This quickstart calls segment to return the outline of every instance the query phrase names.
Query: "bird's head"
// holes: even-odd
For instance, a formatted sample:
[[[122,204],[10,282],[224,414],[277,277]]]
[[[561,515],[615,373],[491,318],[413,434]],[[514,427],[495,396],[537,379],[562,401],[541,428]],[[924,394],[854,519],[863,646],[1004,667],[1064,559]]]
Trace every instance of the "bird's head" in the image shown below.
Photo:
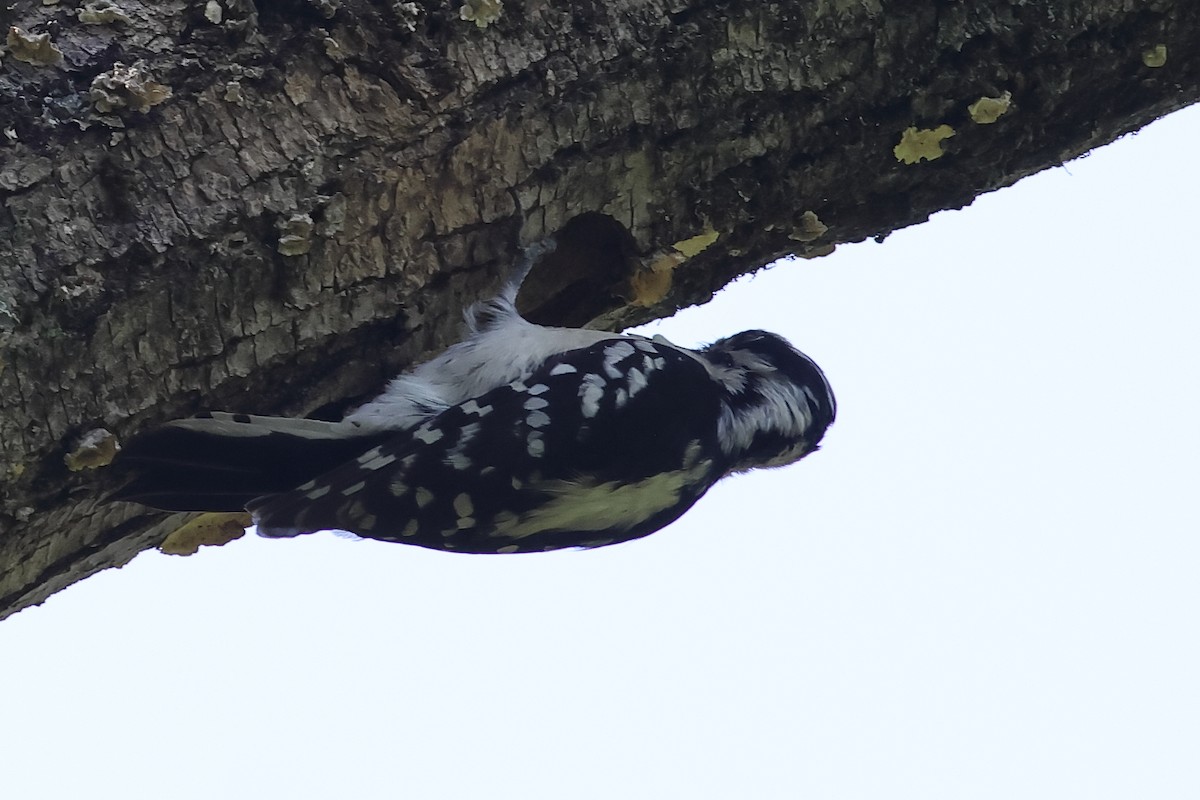
[[[700,351],[713,377],[726,390],[718,426],[718,436],[722,449],[731,462],[730,473],[761,467],[776,467],[794,462],[815,450],[836,415],[836,402],[831,388],[821,369],[808,357],[794,348],[782,337],[765,331],[749,330],[722,339]]]

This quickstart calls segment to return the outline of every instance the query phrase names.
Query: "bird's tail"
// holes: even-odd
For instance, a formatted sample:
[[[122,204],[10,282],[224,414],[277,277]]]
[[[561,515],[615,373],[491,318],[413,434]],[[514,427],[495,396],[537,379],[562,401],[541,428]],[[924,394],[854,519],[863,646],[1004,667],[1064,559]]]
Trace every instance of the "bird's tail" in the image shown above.
[[[208,415],[172,422],[132,438],[118,455],[113,467],[129,472],[133,478],[109,499],[131,501],[168,511],[240,511],[254,498],[290,490],[375,446],[394,434],[377,430],[362,431],[352,423],[283,418],[214,412]]]

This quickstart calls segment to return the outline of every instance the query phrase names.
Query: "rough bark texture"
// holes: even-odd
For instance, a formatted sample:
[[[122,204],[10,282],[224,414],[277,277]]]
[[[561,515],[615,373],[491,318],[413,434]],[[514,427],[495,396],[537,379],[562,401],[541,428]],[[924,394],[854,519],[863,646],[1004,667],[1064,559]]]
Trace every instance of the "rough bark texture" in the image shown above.
[[[45,5],[27,0],[0,14],[8,38],[0,72],[0,617],[158,543],[181,520],[99,500],[114,480],[103,468],[70,471],[104,448],[79,447],[80,436],[99,428],[123,438],[144,426],[206,408],[283,413],[334,413],[422,354],[453,341],[462,307],[493,288],[519,246],[571,225],[559,257],[541,267],[522,302],[541,320],[621,326],[705,300],[728,279],[788,253],[824,254],[831,245],[886,234],[1100,145],[1200,97],[1200,5],[1193,0],[995,0],[985,2],[611,0],[605,3],[507,0],[493,24],[490,3],[451,4],[381,0],[123,0]],[[929,129],[952,128],[939,159],[903,164],[894,151],[906,128]],[[970,104],[1007,93],[1012,101],[993,125],[974,122]]]

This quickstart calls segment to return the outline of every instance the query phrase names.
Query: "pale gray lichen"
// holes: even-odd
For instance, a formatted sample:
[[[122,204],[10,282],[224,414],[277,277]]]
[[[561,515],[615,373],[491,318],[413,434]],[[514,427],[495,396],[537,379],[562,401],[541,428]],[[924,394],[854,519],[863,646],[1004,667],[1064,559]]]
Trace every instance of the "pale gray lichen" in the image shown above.
[[[59,63],[63,58],[63,53],[51,41],[49,33],[31,34],[15,26],[11,26],[7,34],[6,43],[12,56],[20,61],[39,66],[46,66]]]
[[[163,102],[170,97],[172,93],[169,87],[149,79],[143,67],[140,61],[128,67],[118,61],[111,70],[96,77],[91,84],[89,95],[96,109],[104,114],[124,107],[145,114],[150,108]]]
[[[278,252],[286,256],[296,256],[303,255],[309,252],[312,246],[313,220],[309,214],[294,214],[287,220],[280,223],[279,228],[281,234],[277,246]]]
[[[7,191],[14,191],[28,188],[40,182],[52,174],[54,162],[46,157],[23,154],[5,162],[0,168],[0,189]]]
[[[479,28],[485,28],[499,19],[503,12],[503,0],[466,0],[459,10],[460,19],[472,22]]]
[[[323,41],[327,57],[336,62],[340,62],[345,59],[346,54],[338,41],[332,37],[325,37]]]
[[[21,318],[16,311],[16,298],[10,293],[0,289],[0,334],[10,332],[16,329],[21,323]],[[3,368],[3,361],[0,359],[0,368]]]
[[[795,241],[806,243],[814,241],[822,236],[829,230],[813,211],[809,210],[800,214],[788,238]]]
[[[336,14],[340,6],[339,0],[309,0],[312,5],[327,19],[332,19]]]
[[[836,244],[823,244],[821,245],[809,246],[797,253],[799,257],[810,260],[827,256],[836,251]]]
[[[225,101],[236,105],[244,105],[244,96],[242,92],[242,84],[237,80],[233,80],[226,84],[223,96]]]
[[[93,0],[78,11],[78,17],[81,22],[92,25],[110,24],[115,22],[130,23],[131,19],[126,13],[111,0]]]
[[[414,2],[400,2],[399,1],[391,3],[391,8],[401,28],[410,33],[415,31],[419,20],[423,13],[423,9]]]
[[[321,237],[330,238],[343,230],[347,214],[347,202],[345,196],[340,192],[324,199],[320,222],[315,227],[316,233]]]

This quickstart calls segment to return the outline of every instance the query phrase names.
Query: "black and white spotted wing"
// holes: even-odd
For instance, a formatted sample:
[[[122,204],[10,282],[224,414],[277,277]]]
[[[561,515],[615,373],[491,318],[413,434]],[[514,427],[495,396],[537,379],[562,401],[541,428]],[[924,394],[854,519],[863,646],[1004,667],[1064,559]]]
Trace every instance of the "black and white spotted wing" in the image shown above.
[[[609,340],[550,359],[533,375],[452,407],[414,429],[394,436],[347,463],[291,491],[261,497],[248,504],[264,536],[287,536],[324,529],[343,529],[365,537],[459,552],[504,553],[601,546],[647,535],[680,517],[725,471],[715,460],[719,396],[705,368],[694,357],[646,339]]]

